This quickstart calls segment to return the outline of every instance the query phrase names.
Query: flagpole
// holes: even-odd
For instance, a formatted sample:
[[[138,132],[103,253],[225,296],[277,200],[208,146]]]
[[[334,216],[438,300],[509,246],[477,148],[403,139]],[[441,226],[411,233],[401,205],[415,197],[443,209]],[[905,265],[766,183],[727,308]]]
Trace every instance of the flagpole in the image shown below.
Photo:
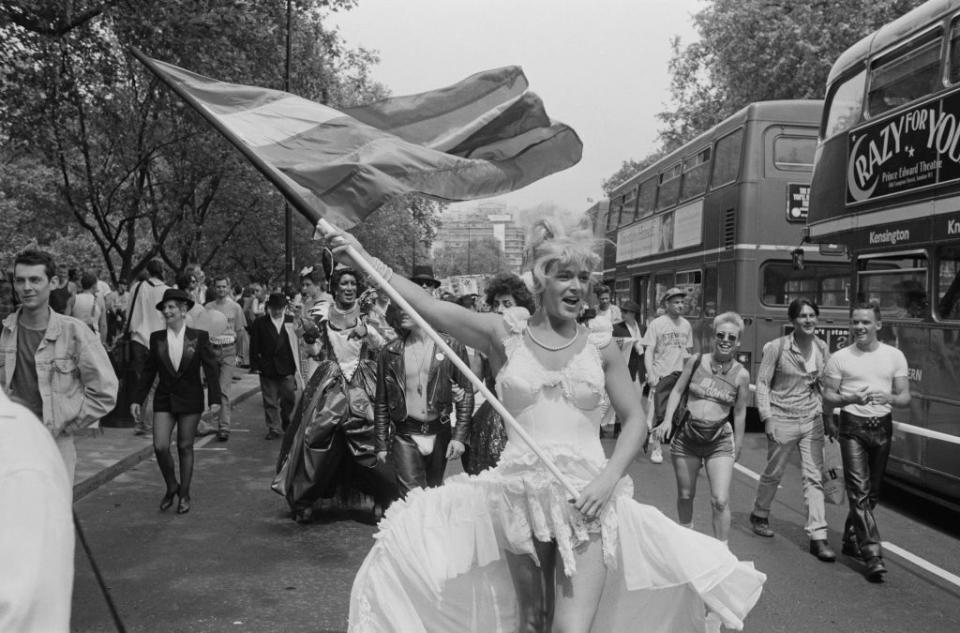
[[[380,288],[384,289],[391,299],[423,329],[443,353],[485,398],[502,417],[504,421],[517,436],[521,438],[567,491],[573,500],[578,498],[580,493],[526,431],[483,382],[445,341],[440,335],[378,271],[355,249],[348,244],[346,251],[357,264]],[[326,220],[321,218],[316,225],[317,232],[324,236],[335,234],[338,230]]]

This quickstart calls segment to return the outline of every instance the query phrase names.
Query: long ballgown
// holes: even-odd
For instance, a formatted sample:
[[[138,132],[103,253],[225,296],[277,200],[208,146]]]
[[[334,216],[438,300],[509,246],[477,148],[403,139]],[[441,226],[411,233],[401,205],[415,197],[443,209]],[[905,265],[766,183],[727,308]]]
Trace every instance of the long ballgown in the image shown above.
[[[766,577],[749,563],[739,562],[721,541],[678,525],[655,508],[634,501],[632,479],[623,476],[598,518],[588,522],[568,501],[567,493],[520,438],[508,427],[508,442],[498,465],[475,476],[461,475],[448,479],[442,487],[415,491],[391,507],[379,525],[376,541],[357,574],[351,594],[349,628],[350,633],[447,633],[452,632],[511,633],[516,629],[517,601],[504,552],[535,556],[534,540],[556,542],[559,562],[565,575],[576,574],[575,550],[599,532],[607,575],[592,631],[597,633],[638,632],[672,633],[717,631],[720,625],[739,630],[746,615],[759,598]],[[560,371],[547,370],[535,357],[522,336],[527,322],[509,313],[504,317],[511,334],[504,342],[508,358],[496,381],[504,405],[579,490],[599,474],[607,462],[597,432],[606,398],[600,348],[609,341],[609,334],[596,336]]]

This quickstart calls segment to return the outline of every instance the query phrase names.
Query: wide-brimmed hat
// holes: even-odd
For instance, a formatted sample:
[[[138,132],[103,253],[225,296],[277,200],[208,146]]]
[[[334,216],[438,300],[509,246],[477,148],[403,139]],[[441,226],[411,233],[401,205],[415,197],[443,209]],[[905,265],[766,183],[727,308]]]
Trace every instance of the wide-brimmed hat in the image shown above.
[[[163,306],[166,302],[171,300],[186,303],[189,311],[195,304],[195,303],[191,296],[187,291],[177,288],[169,288],[166,289],[160,302],[156,304],[156,308],[158,311],[162,311]]]
[[[438,288],[442,283],[434,277],[433,265],[425,264],[423,265],[414,265],[413,270],[410,280],[419,285],[422,285],[426,284],[433,288]]]
[[[684,297],[688,294],[686,292],[677,287],[673,287],[668,289],[662,298],[661,302],[665,303],[674,297],[679,296]]]
[[[621,313],[628,311],[637,314],[641,314],[642,310],[641,306],[635,302],[631,300],[625,300],[620,306]]]
[[[270,294],[265,304],[266,307],[271,308],[284,308],[287,304],[287,298],[283,293],[275,292]]]

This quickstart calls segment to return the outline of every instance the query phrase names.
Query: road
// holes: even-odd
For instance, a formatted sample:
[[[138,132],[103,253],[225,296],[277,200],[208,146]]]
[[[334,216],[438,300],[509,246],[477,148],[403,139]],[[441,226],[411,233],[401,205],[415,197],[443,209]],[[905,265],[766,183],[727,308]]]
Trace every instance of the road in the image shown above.
[[[228,444],[212,442],[197,450],[192,512],[181,516],[156,510],[164,490],[154,460],[147,461],[83,498],[75,507],[82,527],[128,632],[345,632],[351,579],[370,546],[375,529],[363,514],[329,517],[317,523],[302,526],[290,520],[284,500],[268,488],[279,443],[265,440],[259,396],[241,402],[234,413],[235,429]],[[884,502],[877,515],[881,531],[888,544],[888,577],[882,585],[864,581],[859,564],[843,556],[836,564],[823,564],[807,553],[797,459],[789,468],[774,506],[771,524],[777,535],[773,540],[756,537],[749,530],[747,518],[752,506],[756,473],[763,469],[765,440],[760,434],[748,434],[731,492],[734,524],[729,547],[742,559],[751,560],[769,576],[763,596],[746,623],[745,631],[759,633],[898,633],[906,631],[957,633],[960,623],[960,520],[925,503],[900,497]],[[100,633],[115,630],[86,555],[78,543],[72,629],[78,633]],[[675,486],[670,465],[654,465],[643,457],[631,467],[638,499],[674,516]],[[696,529],[710,530],[709,494],[701,479],[694,520]],[[838,550],[845,509],[828,505],[831,542]]]

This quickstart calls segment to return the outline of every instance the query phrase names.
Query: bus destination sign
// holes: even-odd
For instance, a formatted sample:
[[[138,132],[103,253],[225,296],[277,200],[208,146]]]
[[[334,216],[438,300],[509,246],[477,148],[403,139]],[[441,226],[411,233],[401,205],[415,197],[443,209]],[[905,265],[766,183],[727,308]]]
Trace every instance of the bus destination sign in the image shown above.
[[[850,133],[848,139],[847,202],[853,204],[908,192],[925,187],[960,180],[960,91],[945,96],[914,107],[891,117],[880,120]]]

